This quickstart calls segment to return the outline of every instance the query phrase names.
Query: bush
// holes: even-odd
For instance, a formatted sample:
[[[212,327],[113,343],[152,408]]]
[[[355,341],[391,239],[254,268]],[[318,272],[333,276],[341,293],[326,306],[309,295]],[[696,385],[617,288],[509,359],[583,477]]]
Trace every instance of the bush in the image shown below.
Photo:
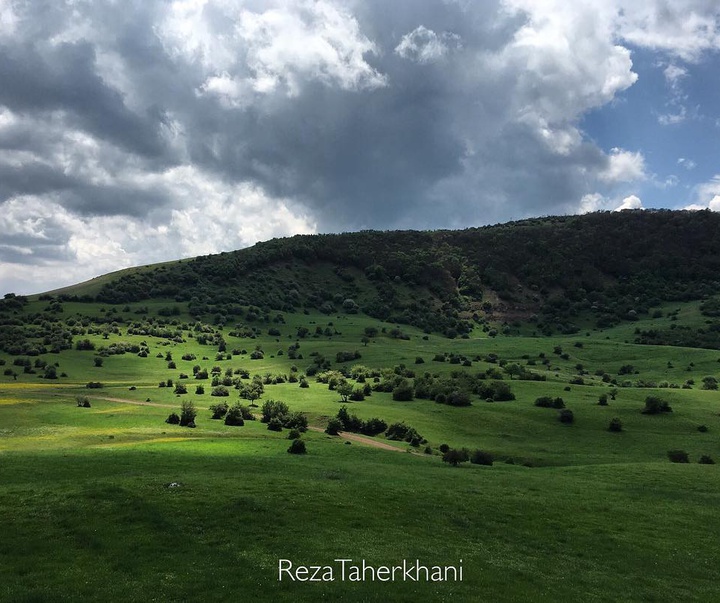
[[[698,462],[701,464],[715,464],[715,462],[710,456],[706,455],[702,455],[699,460]]]
[[[671,450],[667,452],[669,460],[674,463],[689,463],[688,453],[682,450]]]
[[[288,435],[287,439],[294,440],[298,439],[301,437],[301,433],[299,430],[295,429],[291,429],[288,434]]]
[[[177,413],[173,412],[168,417],[165,421],[166,423],[171,424],[179,424],[180,422],[180,417]]]
[[[176,394],[187,394],[187,387],[183,384],[178,383],[175,387],[174,392]]]
[[[398,401],[412,401],[414,397],[414,391],[412,386],[408,381],[403,381],[396,386],[392,391],[392,396],[393,400]]]
[[[102,383],[100,382],[89,382],[86,384],[86,388],[91,389],[97,389],[102,388],[104,387]]]
[[[445,453],[450,449],[449,445],[448,445],[444,443],[439,446],[439,451],[444,454]]]
[[[306,446],[304,441],[300,439],[294,439],[288,449],[288,453],[293,454],[306,454]]]
[[[225,397],[229,396],[229,392],[227,388],[224,386],[220,385],[213,388],[212,393],[211,391],[211,396],[221,397]]]
[[[244,426],[244,420],[242,415],[242,411],[238,403],[231,408],[226,411],[225,417],[224,424],[230,426]]]
[[[286,418],[289,413],[289,409],[286,403],[281,401],[268,400],[263,403],[261,412],[262,412],[261,422],[265,423],[269,423],[273,418],[277,418],[279,420],[281,427]]]
[[[706,433],[708,430],[708,428],[705,424],[698,426],[697,430],[702,433]]]
[[[599,397],[598,401],[598,405],[603,406],[607,406],[608,404],[608,398],[607,394],[601,394]]]
[[[228,412],[230,406],[226,402],[222,402],[217,404],[211,405],[208,409],[212,411],[211,419],[218,420],[224,418]]]
[[[87,396],[78,396],[76,397],[77,407],[90,408],[91,406],[89,399]]]
[[[471,401],[470,397],[468,393],[464,391],[457,390],[452,392],[447,396],[446,400],[446,404],[459,407],[467,406],[471,406]]]
[[[331,418],[328,422],[325,432],[330,435],[339,435],[339,432],[343,430],[343,425],[339,418]]]
[[[612,418],[608,426],[608,431],[613,432],[621,432],[622,430],[622,424],[619,418]]]
[[[183,401],[181,407],[181,414],[179,424],[180,426],[195,427],[194,419],[196,418],[197,412],[193,402],[189,401]]]
[[[271,431],[281,432],[283,428],[281,420],[277,417],[273,417],[267,421],[268,425],[267,429]]]
[[[387,424],[384,420],[377,418],[372,418],[365,421],[363,421],[360,429],[361,433],[370,436],[374,436],[383,432],[388,428]]]
[[[574,415],[572,411],[568,409],[564,409],[559,412],[558,420],[562,423],[567,424],[572,424],[574,421]]]
[[[666,412],[672,412],[672,408],[669,406],[668,402],[656,396],[648,396],[645,400],[645,407],[642,411],[642,414],[647,414],[651,415],[658,414]]]
[[[492,454],[478,449],[473,452],[470,457],[470,462],[474,464],[492,466],[494,461]]]
[[[197,385],[195,390],[195,394],[199,395],[203,395],[205,393],[204,386],[200,385]]]
[[[547,408],[563,409],[565,406],[563,399],[559,397],[553,398],[549,396],[544,396],[536,399],[534,405],[538,407]]]
[[[469,461],[469,455],[467,450],[463,449],[450,449],[443,454],[442,458],[443,462],[449,463],[453,466],[457,467],[460,463]]]

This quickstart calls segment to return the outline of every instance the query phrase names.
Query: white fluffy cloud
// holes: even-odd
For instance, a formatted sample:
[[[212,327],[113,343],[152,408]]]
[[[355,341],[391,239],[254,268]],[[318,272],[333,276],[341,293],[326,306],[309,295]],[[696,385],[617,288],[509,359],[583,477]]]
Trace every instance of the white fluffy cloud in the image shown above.
[[[644,209],[641,199],[635,195],[630,195],[622,200],[621,205],[616,208],[615,211],[629,210]]]

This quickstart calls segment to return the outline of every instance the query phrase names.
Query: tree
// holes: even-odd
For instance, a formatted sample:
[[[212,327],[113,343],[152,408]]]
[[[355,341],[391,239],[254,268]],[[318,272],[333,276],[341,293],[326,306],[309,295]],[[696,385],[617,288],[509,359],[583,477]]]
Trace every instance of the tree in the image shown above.
[[[295,454],[306,454],[306,446],[304,441],[300,439],[293,439],[288,449],[288,453]]]
[[[645,400],[645,407],[642,411],[643,414],[647,414],[651,415],[663,413],[668,412],[672,412],[672,409],[668,403],[668,402],[656,396],[648,396]]]
[[[224,421],[225,425],[232,426],[244,426],[244,420],[242,414],[242,410],[239,404],[236,404],[226,412]]]
[[[504,367],[504,371],[510,376],[511,380],[515,377],[519,377],[523,372],[522,368],[519,364],[515,363],[509,363]]]
[[[325,432],[330,435],[339,435],[339,432],[343,430],[343,425],[339,418],[331,418],[328,422]]]
[[[193,428],[196,426],[194,419],[196,418],[197,412],[194,403],[191,401],[183,401],[181,405],[181,413],[179,422],[180,426],[185,426]]]
[[[254,402],[261,397],[264,392],[264,387],[261,381],[254,380],[249,383],[243,384],[240,388],[240,396],[245,399],[250,401],[250,406],[257,406]]]
[[[707,376],[703,378],[703,384],[702,389],[707,390],[718,390],[718,381],[715,377],[711,376]]]
[[[209,408],[212,412],[212,419],[218,420],[224,418],[227,413],[229,409],[227,402],[221,402],[210,406]]]
[[[467,449],[450,449],[442,455],[442,461],[448,463],[455,467],[457,467],[460,463],[469,461],[469,455]]]
[[[103,358],[101,357],[95,357],[94,360],[94,366],[97,367],[102,367],[103,365]]]
[[[336,390],[341,397],[341,401],[344,403],[348,401],[349,396],[353,393],[353,387],[351,383],[343,379],[338,384],[336,387]]]

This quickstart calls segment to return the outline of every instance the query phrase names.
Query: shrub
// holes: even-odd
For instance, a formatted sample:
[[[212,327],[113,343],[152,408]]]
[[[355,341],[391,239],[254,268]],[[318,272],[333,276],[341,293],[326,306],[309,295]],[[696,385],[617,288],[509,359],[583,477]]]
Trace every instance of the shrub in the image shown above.
[[[439,446],[439,451],[444,454],[445,453],[450,449],[449,445],[448,445],[444,443]]]
[[[102,357],[95,357],[94,360],[94,366],[97,367],[102,367],[103,365],[103,361],[104,361]]]
[[[383,432],[388,428],[387,423],[383,420],[375,417],[362,422],[362,425],[360,430],[362,434],[374,436]]]
[[[178,383],[175,387],[174,392],[176,394],[187,394],[187,387],[183,384]]]
[[[703,424],[704,425],[699,425],[697,429],[699,432],[704,433],[708,431],[708,427],[707,426]]]
[[[166,423],[171,424],[179,424],[180,422],[180,417],[177,413],[173,412],[168,417],[165,421]]]
[[[469,455],[467,450],[463,449],[450,449],[443,454],[442,458],[443,462],[449,463],[453,466],[457,467],[460,463],[469,461]]]
[[[608,404],[608,398],[607,394],[601,394],[599,397],[598,401],[598,405],[603,406],[607,406]]]
[[[228,412],[230,406],[226,402],[222,402],[210,406],[209,408],[212,412],[211,419],[218,420],[224,418]]]
[[[288,449],[288,453],[293,454],[306,454],[306,446],[304,441],[300,439],[294,439]]]
[[[240,409],[241,415],[244,420],[248,420],[252,421],[257,420],[255,416],[251,411],[249,407],[239,403],[238,408]]]
[[[268,400],[263,403],[261,412],[262,412],[261,422],[265,423],[269,423],[273,418],[277,418],[281,426],[289,413],[289,409],[286,403],[281,401]]]
[[[706,455],[702,455],[699,460],[698,462],[701,464],[715,464],[715,462],[710,456]]]
[[[669,460],[674,463],[689,463],[688,453],[682,450],[671,450],[667,452]]]
[[[459,407],[471,405],[471,401],[470,397],[468,393],[464,391],[457,390],[452,392],[447,396],[446,400],[446,404]]]
[[[100,382],[89,382],[86,384],[86,388],[91,389],[96,389],[103,388],[103,384]]]
[[[489,466],[493,466],[493,456],[489,453],[478,449],[473,452],[470,457],[470,462],[474,464],[484,465]]]
[[[330,435],[339,435],[339,432],[343,430],[343,425],[339,418],[331,418],[328,422],[325,432]]]
[[[89,399],[87,396],[78,396],[76,397],[77,407],[79,407],[90,408],[91,406]]]
[[[564,409],[559,412],[558,420],[562,423],[567,424],[572,424],[574,421],[574,415],[572,411],[568,409]]]
[[[715,377],[711,376],[707,376],[703,378],[703,384],[702,389],[707,390],[718,390],[718,381]]]
[[[299,430],[295,429],[291,429],[288,434],[288,439],[292,440],[296,440],[300,438],[301,437],[301,433]]]
[[[224,386],[221,385],[214,387],[211,393],[211,396],[221,397],[225,397],[229,396],[229,392],[227,388]]]
[[[277,417],[273,417],[268,421],[268,425],[267,429],[271,431],[281,432],[283,428],[282,425],[282,421]]]
[[[242,415],[242,411],[239,404],[236,404],[226,412],[224,421],[225,425],[232,426],[244,426],[244,420]]]
[[[622,424],[619,418],[612,418],[608,426],[608,431],[613,432],[621,432],[622,430]]]
[[[422,364],[425,362],[423,358],[419,356],[417,356],[415,360],[415,364]]]
[[[536,399],[534,405],[538,407],[547,408],[563,409],[565,406],[563,399],[559,397],[553,398],[549,396],[544,396]]]
[[[303,432],[307,431],[308,421],[306,415],[301,412],[293,412],[279,417],[284,427],[290,429],[294,429]]]
[[[398,401],[412,401],[414,397],[414,391],[412,386],[408,381],[402,380],[392,391],[392,396],[393,400]]]
[[[645,400],[645,407],[642,411],[643,414],[647,414],[651,415],[658,414],[666,412],[672,412],[672,408],[669,406],[668,402],[656,396],[648,396]]]
[[[196,394],[198,395],[202,395],[205,393],[204,386],[201,385],[197,385],[195,391]]]
[[[189,401],[183,401],[181,405],[181,414],[179,422],[180,426],[185,426],[194,428],[195,424],[194,419],[196,418],[197,412],[193,402]]]

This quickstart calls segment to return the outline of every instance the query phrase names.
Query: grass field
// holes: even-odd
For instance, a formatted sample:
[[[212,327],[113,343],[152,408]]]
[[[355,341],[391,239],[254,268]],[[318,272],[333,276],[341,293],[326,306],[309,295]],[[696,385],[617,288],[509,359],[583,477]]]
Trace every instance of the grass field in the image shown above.
[[[703,378],[720,374],[720,351],[633,344],[634,329],[670,323],[668,316],[565,337],[488,337],[478,328],[469,339],[450,340],[402,326],[406,339],[388,337],[393,327],[361,315],[286,314],[284,324],[259,324],[254,339],[223,334],[228,349],[246,351],[216,361],[217,346],[201,345],[186,330],[183,344],[143,334],[88,334],[96,351],[69,350],[41,357],[67,376],[51,381],[13,366],[13,356],[0,356],[18,375],[0,378],[0,600],[13,601],[720,601],[720,556],[718,552],[720,481],[718,466],[697,463],[703,454],[720,461],[720,395],[702,388]],[[252,375],[303,373],[317,352],[332,362],[332,369],[358,364],[387,369],[402,364],[418,374],[499,369],[499,362],[487,362],[488,353],[546,376],[546,381],[522,381],[503,375],[517,399],[490,403],[473,396],[472,407],[454,407],[426,400],[394,401],[390,393],[377,392],[347,407],[360,417],[407,422],[428,440],[419,449],[397,441],[398,453],[320,432],[342,405],[338,394],[310,376],[307,390],[294,383],[267,385],[260,401],[277,399],[306,414],[312,429],[302,435],[308,454],[288,455],[287,431],[271,432],[258,420],[235,428],[210,419],[210,379],[203,395],[196,395],[192,366],[248,369]],[[463,565],[463,581],[356,581],[310,582],[278,581],[278,560],[289,559],[296,565],[336,565],[341,557],[380,566],[418,560],[427,566]],[[440,444],[492,452],[495,464],[451,466],[441,461]],[[183,400],[193,400],[199,411],[195,430],[163,422]],[[130,353],[103,357],[102,367],[93,365],[101,347],[120,342],[148,345],[146,359]],[[574,414],[573,424],[562,424],[555,409],[534,407],[536,397],[561,397]],[[101,317],[111,306],[67,303],[63,315]],[[647,395],[661,396],[674,411],[652,416],[640,413]],[[675,323],[700,325],[696,304],[682,304]],[[598,396],[612,390],[603,373],[617,379],[617,398],[599,407]],[[465,355],[471,366],[433,361],[435,354]],[[689,453],[689,464],[670,463],[667,452],[678,448]],[[336,352],[358,350],[362,357],[349,363],[335,363]],[[179,396],[158,382],[187,383],[189,393]],[[303,359],[288,359],[288,346],[298,340]],[[361,340],[368,325],[379,329],[365,346]],[[606,430],[612,417],[622,421],[620,434]],[[92,408],[78,408],[76,396],[89,396]],[[312,337],[317,326],[339,333]],[[249,359],[257,345],[265,352],[262,360]],[[310,329],[306,339],[295,338],[299,326]],[[38,311],[47,304],[35,300],[26,311]],[[103,382],[102,389],[86,389],[88,381]],[[569,384],[583,372],[584,385]],[[168,369],[168,351],[177,367]],[[153,302],[151,316],[164,302]],[[232,387],[229,402],[239,400]],[[628,364],[633,371],[617,375]]]

